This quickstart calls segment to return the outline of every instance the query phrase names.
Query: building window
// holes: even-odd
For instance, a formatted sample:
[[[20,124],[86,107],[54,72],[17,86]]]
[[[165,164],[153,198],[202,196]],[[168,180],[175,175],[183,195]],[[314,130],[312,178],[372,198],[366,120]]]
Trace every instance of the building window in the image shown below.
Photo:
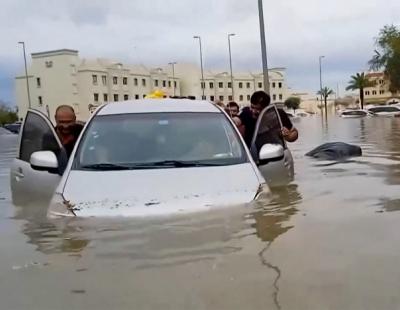
[[[274,81],[272,84],[272,88],[276,88],[276,83]]]
[[[124,94],[124,100],[129,100],[129,95],[128,94]]]
[[[102,84],[105,85],[107,84],[107,76],[103,75],[102,76]]]
[[[113,79],[113,84],[116,85],[118,84],[118,77],[114,76]]]
[[[282,88],[282,83],[280,81],[278,84],[279,88]]]
[[[98,102],[99,100],[99,94],[98,93],[94,93],[94,102]]]
[[[174,82],[174,86],[176,89],[177,85],[177,82],[175,80]]]
[[[160,81],[156,80],[154,82],[155,87],[158,87],[159,86],[159,82]]]
[[[247,82],[246,84],[246,88],[249,89],[250,89],[251,85],[250,87],[250,82]]]
[[[238,88],[243,88],[243,83],[241,82],[239,82],[238,86],[240,87]]]
[[[41,86],[41,82],[40,78],[36,78],[37,87],[40,88]]]
[[[229,95],[228,98],[229,101],[232,101],[233,100],[233,96],[231,95]]]
[[[384,81],[383,80],[379,80],[379,84],[384,84]]]
[[[212,89],[214,88],[214,83],[212,82],[209,83],[209,88]]]
[[[127,85],[128,81],[128,78],[127,77],[123,77],[123,85]]]
[[[365,91],[365,95],[367,96],[371,93],[369,91]]]
[[[241,95],[239,97],[239,101],[243,101],[244,97],[245,96]]]
[[[144,86],[145,88],[146,84],[146,79],[142,79],[142,86]]]
[[[138,86],[138,79],[136,78],[134,78],[134,86]]]
[[[377,95],[377,91],[373,90],[375,91],[372,91],[372,95]]]
[[[219,88],[223,88],[223,82],[219,82],[219,84],[218,82]]]
[[[172,85],[170,84],[172,84],[171,81],[168,81],[168,86],[170,89]]]
[[[143,98],[147,97],[146,96],[146,94],[143,94]]]
[[[139,99],[139,95],[137,94],[135,94],[135,99]]]
[[[384,90],[380,90],[380,93],[381,95],[385,93],[385,91]]]
[[[250,95],[247,95],[247,101],[250,101],[251,97]]]
[[[273,101],[276,101],[276,94],[273,94]]]
[[[108,94],[103,94],[103,100],[104,102],[108,102]]]
[[[116,102],[120,99],[119,98],[118,94],[114,94],[113,96],[114,100],[114,102]]]
[[[224,100],[224,96],[219,96],[219,100],[222,101]]]
[[[258,82],[258,88],[262,88],[262,82]]]
[[[205,89],[205,82],[201,82],[201,89]]]
[[[216,100],[215,99],[215,98],[212,94],[210,97],[211,102],[212,101]]]
[[[283,100],[283,95],[281,94],[279,94],[279,100]]]
[[[47,61],[46,60],[45,65],[47,68],[51,68],[53,65],[53,61]]]
[[[97,83],[97,75],[92,75],[92,81],[93,85],[97,85],[98,81]]]
[[[230,82],[228,82],[228,88],[232,88],[232,83]]]
[[[41,106],[42,108],[43,104],[42,96],[38,96],[38,104],[40,108]]]
[[[166,88],[166,80],[163,80],[163,84],[162,82],[164,88],[165,86]]]

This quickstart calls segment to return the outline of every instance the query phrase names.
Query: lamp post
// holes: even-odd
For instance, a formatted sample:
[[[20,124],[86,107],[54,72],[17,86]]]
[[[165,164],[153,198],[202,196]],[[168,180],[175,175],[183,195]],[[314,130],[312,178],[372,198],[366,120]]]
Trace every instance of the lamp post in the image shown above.
[[[204,88],[205,88],[204,80],[203,63],[202,49],[201,38],[200,36],[193,36],[194,39],[198,39],[199,41],[200,58],[201,70],[201,83],[202,95],[202,99],[205,100]]]
[[[234,93],[233,73],[232,64],[231,46],[231,44],[230,38],[235,35],[234,33],[230,33],[229,35],[228,33],[228,43],[229,53],[230,71],[231,83],[232,93],[232,97],[233,101],[235,100]]]
[[[21,41],[17,43],[20,44],[21,44],[23,48],[24,61],[25,69],[26,87],[27,87],[28,105],[29,108],[31,108],[31,101],[30,94],[29,81],[27,69],[26,55],[25,48],[25,42]]]
[[[177,65],[177,62],[171,62],[168,64],[172,66],[173,85],[173,96],[175,96],[175,71],[174,67],[176,63]]]
[[[259,19],[260,29],[260,37],[261,45],[262,59],[263,73],[264,89],[266,93],[270,94],[270,89],[268,71],[267,52],[266,48],[265,31],[264,21],[262,0],[258,0]]]

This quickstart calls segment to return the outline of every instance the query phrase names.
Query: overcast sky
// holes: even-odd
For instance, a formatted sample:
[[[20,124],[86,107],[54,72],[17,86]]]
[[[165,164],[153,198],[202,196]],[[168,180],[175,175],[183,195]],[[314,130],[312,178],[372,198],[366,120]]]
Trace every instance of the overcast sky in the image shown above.
[[[0,22],[0,99],[14,104],[14,77],[23,71],[23,56],[18,41],[26,41],[27,53],[63,48],[78,49],[81,57],[105,57],[118,59],[124,62],[164,65],[170,61],[199,63],[198,44],[192,37],[199,34],[203,38],[204,68],[229,70],[227,33],[237,33],[232,39],[232,54],[234,71],[261,71],[261,65],[257,0],[75,0],[1,0]],[[287,80],[290,87],[296,90],[306,90],[314,92],[319,89],[319,78],[318,55],[326,55],[323,64],[323,84],[335,89],[338,82],[342,92],[351,74],[367,68],[367,62],[374,52],[374,38],[385,24],[400,25],[400,0],[337,0],[333,1],[313,0],[264,0],[264,8],[269,66],[283,66],[287,68]]]

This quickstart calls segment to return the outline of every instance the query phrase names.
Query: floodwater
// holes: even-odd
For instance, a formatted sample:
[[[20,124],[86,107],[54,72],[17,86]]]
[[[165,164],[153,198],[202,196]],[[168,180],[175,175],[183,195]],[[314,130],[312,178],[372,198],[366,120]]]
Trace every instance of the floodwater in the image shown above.
[[[291,145],[296,167],[296,180],[290,185],[273,191],[272,200],[264,205],[235,207],[207,213],[159,218],[114,220],[78,219],[56,226],[45,218],[45,207],[17,208],[11,204],[9,185],[9,167],[16,148],[16,135],[0,135],[0,309],[52,309],[249,309],[400,309],[400,119],[379,118],[359,119],[345,119],[331,118],[326,122],[317,116],[295,122],[301,134],[299,141]],[[330,141],[343,141],[361,145],[365,156],[340,163],[315,161],[304,157],[304,153],[321,143]]]

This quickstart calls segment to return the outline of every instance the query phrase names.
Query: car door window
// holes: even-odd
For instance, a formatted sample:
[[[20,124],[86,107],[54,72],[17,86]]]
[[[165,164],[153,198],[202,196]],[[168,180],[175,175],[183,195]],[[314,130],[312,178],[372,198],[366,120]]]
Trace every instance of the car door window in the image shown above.
[[[277,109],[275,105],[271,105],[264,109],[261,113],[257,121],[257,122],[252,141],[250,150],[252,154],[254,159],[258,159],[258,155],[263,145],[268,144],[279,144],[285,148],[286,145],[281,133],[282,123]]]
[[[54,129],[51,126],[49,122],[43,114],[43,116],[36,112],[29,111],[26,117],[21,138],[19,157],[19,159],[26,162],[30,161],[31,154],[38,151],[52,151],[57,154],[60,150],[60,145],[55,135]]]

